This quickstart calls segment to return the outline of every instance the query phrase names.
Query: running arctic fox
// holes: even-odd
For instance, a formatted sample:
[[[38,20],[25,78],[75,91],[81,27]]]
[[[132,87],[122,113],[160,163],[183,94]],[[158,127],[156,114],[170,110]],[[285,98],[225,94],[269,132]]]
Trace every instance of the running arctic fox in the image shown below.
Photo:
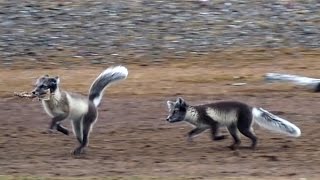
[[[225,135],[219,135],[218,130],[220,126],[226,126],[234,141],[232,145],[228,147],[233,150],[237,149],[241,143],[239,131],[245,136],[251,139],[252,143],[250,148],[255,149],[257,144],[257,138],[254,134],[252,126],[254,122],[267,129],[294,137],[298,137],[302,134],[299,128],[286,120],[272,114],[264,109],[250,106],[244,103],[235,101],[222,101],[209,104],[194,106],[188,105],[182,98],[178,97],[176,101],[177,102],[167,101],[169,112],[167,119],[168,122],[173,123],[183,121],[185,121],[196,127],[187,134],[188,141],[192,141],[192,138],[210,128],[213,141],[214,140],[220,140],[225,139]]]
[[[40,98],[45,111],[52,119],[49,127],[49,131],[57,130],[69,136],[69,130],[61,125],[61,121],[67,119],[71,120],[73,131],[80,144],[73,152],[74,155],[78,155],[82,153],[84,148],[88,145],[89,137],[92,128],[98,117],[98,107],[102,98],[105,88],[118,81],[126,79],[128,74],[127,68],[123,66],[114,66],[116,67],[111,67],[105,70],[95,79],[90,88],[88,97],[73,93],[61,90],[59,86],[59,77],[50,77],[47,75],[39,78],[36,83],[36,88],[32,92],[33,95]]]

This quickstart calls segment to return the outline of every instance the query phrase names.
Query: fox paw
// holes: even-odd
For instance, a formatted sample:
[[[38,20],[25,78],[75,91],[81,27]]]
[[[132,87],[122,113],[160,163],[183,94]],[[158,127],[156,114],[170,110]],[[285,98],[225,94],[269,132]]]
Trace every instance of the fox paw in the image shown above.
[[[52,129],[45,129],[47,130],[43,130],[42,129],[41,134],[52,134],[56,132]]]
[[[192,137],[187,137],[187,143],[193,143],[194,142]]]
[[[217,136],[213,137],[213,140],[217,141],[222,140],[227,138],[227,136],[225,135],[219,135],[221,136]]]
[[[234,151],[238,149],[239,148],[239,144],[233,144],[229,146],[228,147],[228,148]]]
[[[78,156],[85,153],[83,149],[83,148],[78,147],[77,149],[76,147],[76,149],[72,151],[72,155],[77,156]]]
[[[250,146],[250,149],[253,151],[257,150],[256,146]]]

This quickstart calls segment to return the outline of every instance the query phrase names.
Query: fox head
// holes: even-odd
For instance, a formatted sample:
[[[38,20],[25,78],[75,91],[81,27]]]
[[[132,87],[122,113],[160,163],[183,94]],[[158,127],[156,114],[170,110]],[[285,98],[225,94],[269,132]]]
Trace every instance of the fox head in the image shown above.
[[[47,75],[45,75],[37,79],[35,86],[36,86],[34,90],[33,89],[32,94],[40,98],[42,98],[49,94],[50,92],[50,94],[55,92],[58,87],[60,80],[59,82],[59,77],[50,77]]]
[[[187,111],[187,107],[188,107],[186,103],[182,98],[178,97],[176,101],[177,102],[167,101],[168,111],[169,109],[169,114],[166,120],[171,123],[179,122],[185,120],[185,118]]]

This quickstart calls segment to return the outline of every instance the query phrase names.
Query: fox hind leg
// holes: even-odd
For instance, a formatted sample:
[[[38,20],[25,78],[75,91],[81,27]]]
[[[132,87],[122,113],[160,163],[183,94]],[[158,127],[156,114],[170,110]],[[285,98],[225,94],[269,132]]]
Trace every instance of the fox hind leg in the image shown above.
[[[233,144],[229,146],[230,149],[235,150],[238,148],[241,143],[239,135],[239,132],[237,126],[234,124],[228,127],[229,134],[230,133],[234,140]]]
[[[80,142],[80,145],[74,150],[73,154],[75,155],[79,155],[82,153],[83,153],[85,147],[88,145],[89,141],[89,135],[92,129],[93,125],[96,120],[97,116],[97,112],[93,109],[92,108],[90,112],[90,109],[89,111],[84,117],[81,122],[81,137],[78,138],[81,138],[79,142]]]
[[[242,134],[250,139],[251,139],[251,149],[255,150],[254,149],[256,148],[257,142],[258,140],[253,131],[252,124],[252,119],[248,121],[242,121],[242,123],[238,123],[238,128],[239,130]],[[247,123],[244,123],[245,122]]]
[[[83,118],[82,116],[78,118],[72,120],[72,125],[73,131],[77,139],[80,144],[82,143],[83,135],[82,130],[83,126],[82,125]]]
[[[251,139],[252,143],[251,145],[251,149],[254,149],[252,150],[256,149],[257,142],[257,138],[251,130],[251,128],[247,129],[241,129],[240,131],[242,134],[250,139]]]
[[[82,140],[80,144],[74,151],[74,155],[78,155],[84,152],[84,148],[88,145],[89,141],[89,135],[91,131],[93,124],[92,122],[84,122],[83,125],[83,132],[82,130],[83,135]]]

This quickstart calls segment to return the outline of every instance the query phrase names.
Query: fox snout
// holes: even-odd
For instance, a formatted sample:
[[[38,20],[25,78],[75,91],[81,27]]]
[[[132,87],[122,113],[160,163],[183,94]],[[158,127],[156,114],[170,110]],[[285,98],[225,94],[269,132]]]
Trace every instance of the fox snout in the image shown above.
[[[48,94],[47,93],[47,91],[41,89],[37,89],[37,88],[31,92],[32,94],[32,95],[36,96],[40,96]]]
[[[42,91],[41,92],[38,90],[34,90],[31,92],[33,95],[37,95],[35,96],[46,94],[46,92]]]
[[[167,122],[172,123],[172,119],[169,115],[166,119]]]
[[[179,122],[180,120],[179,119],[175,119],[171,117],[167,117],[166,120],[167,122],[172,123]]]

